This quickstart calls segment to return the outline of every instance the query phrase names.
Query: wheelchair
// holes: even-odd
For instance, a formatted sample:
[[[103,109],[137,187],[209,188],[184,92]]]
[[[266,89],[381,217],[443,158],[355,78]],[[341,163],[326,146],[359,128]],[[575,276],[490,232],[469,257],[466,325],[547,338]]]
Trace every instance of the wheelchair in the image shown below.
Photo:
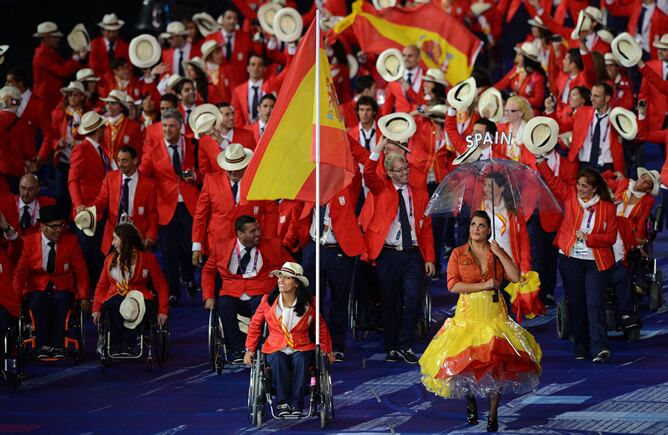
[[[151,372],[153,368],[153,357],[155,351],[155,361],[160,368],[165,365],[169,357],[170,349],[170,331],[168,322],[161,328],[158,323],[157,298],[152,301],[147,301],[147,306],[146,313],[140,324],[135,329],[137,332],[137,342],[133,355],[111,355],[111,327],[110,316],[107,309],[103,309],[101,318],[98,325],[97,346],[97,351],[100,356],[100,366],[104,373],[111,365],[113,360],[126,360],[141,359],[145,354],[148,371]]]
[[[3,340],[3,347],[2,352],[3,358],[0,370],[10,386],[15,390],[25,378],[25,353],[22,338],[19,332],[21,329],[21,317],[17,319],[13,319],[10,324],[8,329],[4,335]]]
[[[228,361],[228,355],[222,322],[217,312],[217,298],[215,298],[214,307],[209,313],[208,334],[208,349],[210,365],[212,370],[219,375],[223,372],[225,365]],[[244,334],[246,333],[250,322],[249,312],[246,311],[241,313],[237,313],[237,319],[239,323],[239,329]]]
[[[633,272],[632,287],[636,290],[636,294],[647,295],[649,308],[650,312],[656,312],[663,304],[663,279],[662,272],[657,266],[657,262],[653,250],[653,243],[657,235],[655,218],[651,216],[646,221],[648,242],[633,255],[629,258],[630,268]]]
[[[79,301],[75,301],[73,305],[67,312],[65,322],[65,338],[63,348],[67,355],[72,356],[76,365],[83,363],[85,351],[86,328],[85,315]],[[28,351],[30,347],[33,354],[37,350],[36,335],[36,325],[34,315],[27,302],[23,301],[21,305],[21,315],[19,319],[19,338],[24,356]],[[41,361],[54,361],[57,359],[47,358]]]

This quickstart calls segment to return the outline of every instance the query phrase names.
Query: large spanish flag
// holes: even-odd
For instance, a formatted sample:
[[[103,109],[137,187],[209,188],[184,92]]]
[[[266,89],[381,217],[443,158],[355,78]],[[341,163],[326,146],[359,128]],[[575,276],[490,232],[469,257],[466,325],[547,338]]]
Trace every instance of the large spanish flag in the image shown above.
[[[241,196],[247,200],[293,199],[314,202],[316,190],[315,179],[315,153],[316,97],[315,93],[316,77],[316,30],[313,23],[303,39],[296,55],[291,63],[270,119],[246,171],[242,185]],[[352,181],[355,170],[343,119],[341,115],[327,56],[324,48],[319,48],[320,66],[320,185],[321,203],[326,203],[338,192]],[[319,47],[324,47],[322,37]]]
[[[429,68],[439,68],[445,71],[446,79],[449,83],[454,84],[469,78],[476,58],[481,46],[481,41],[462,24],[445,12],[443,8],[434,2],[408,8],[399,7],[389,8],[378,11],[368,2],[357,0],[352,6],[352,13],[344,18],[333,27],[333,34],[339,34],[351,27],[357,40],[365,52],[377,54],[388,48],[399,48],[409,45],[417,45],[421,50],[421,62]]]

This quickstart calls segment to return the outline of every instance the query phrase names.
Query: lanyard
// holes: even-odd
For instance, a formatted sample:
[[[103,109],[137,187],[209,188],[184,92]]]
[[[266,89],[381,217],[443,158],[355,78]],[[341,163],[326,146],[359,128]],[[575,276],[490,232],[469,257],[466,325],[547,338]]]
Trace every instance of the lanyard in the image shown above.
[[[594,215],[594,206],[588,208],[589,214],[586,225],[586,229],[587,233],[589,231],[593,215]]]
[[[251,272],[256,272],[257,270],[257,265],[259,253],[259,249],[255,248],[256,251],[255,254],[253,262],[253,268]],[[236,244],[235,245],[235,252],[237,256],[239,266],[240,264],[241,266],[241,256],[239,248],[238,243]],[[246,272],[244,269],[243,273],[245,276]]]
[[[413,218],[413,210],[412,195],[410,189],[408,188],[408,184],[401,188],[403,189],[407,192],[408,196],[408,202],[409,202],[408,206],[409,218]],[[398,190],[397,193],[399,193]]]
[[[593,137],[594,131],[597,121],[602,123],[604,119],[609,117],[607,114],[599,118],[596,114],[595,112],[593,118],[592,123],[590,126],[590,135],[589,133],[590,139],[590,144],[593,144]],[[610,125],[610,121],[608,118],[608,122],[606,126],[605,130],[601,136],[600,137],[599,148],[602,142],[603,142],[604,138],[608,136]]]

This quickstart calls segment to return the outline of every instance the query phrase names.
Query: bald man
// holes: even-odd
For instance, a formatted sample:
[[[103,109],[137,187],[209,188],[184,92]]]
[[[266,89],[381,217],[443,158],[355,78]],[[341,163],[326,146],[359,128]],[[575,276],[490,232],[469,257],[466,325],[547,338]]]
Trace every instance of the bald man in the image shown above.
[[[394,112],[405,112],[409,113],[415,111],[419,105],[424,104],[422,85],[424,73],[420,65],[420,51],[418,47],[414,45],[407,45],[402,50],[403,60],[405,68],[404,76],[398,80],[389,83],[385,91],[385,102],[382,107],[381,111],[381,115],[385,115]]]
[[[20,231],[23,235],[38,230],[37,220],[40,208],[49,205],[54,205],[56,201],[52,198],[38,195],[40,187],[38,177],[31,173],[22,176],[19,183],[19,195],[14,196],[20,225]]]

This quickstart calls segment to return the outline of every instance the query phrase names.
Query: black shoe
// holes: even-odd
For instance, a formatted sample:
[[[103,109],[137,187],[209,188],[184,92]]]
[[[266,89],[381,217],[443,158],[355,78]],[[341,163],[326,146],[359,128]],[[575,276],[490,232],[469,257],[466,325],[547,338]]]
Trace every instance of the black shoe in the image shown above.
[[[414,354],[413,350],[409,348],[410,349],[404,350],[398,350],[397,352],[400,358],[401,358],[406,362],[410,364],[417,364],[419,360],[419,358]]]
[[[467,397],[467,423],[470,425],[478,425],[478,419],[477,404],[474,397]]]
[[[636,318],[629,315],[623,315],[621,318],[622,326],[626,329],[630,329],[638,326],[638,322]]]
[[[179,299],[177,296],[171,295],[170,295],[168,300],[168,304],[171,306],[173,306],[177,305]]]
[[[50,348],[46,346],[42,346],[38,352],[37,355],[37,359],[39,360],[43,360],[50,359],[51,357],[51,348]]]
[[[389,352],[385,358],[385,361],[388,362],[399,362],[400,360],[400,356],[399,356],[397,351],[393,350]]]
[[[595,363],[602,363],[609,359],[611,356],[610,350],[604,349],[599,352],[596,357],[594,357],[592,361]]]
[[[51,351],[51,358],[59,360],[61,360],[65,359],[65,354],[62,348],[52,348]]]
[[[299,410],[295,408],[296,409],[292,409],[291,416],[296,417],[301,417],[303,415],[301,410]]]
[[[344,354],[343,352],[339,351],[334,351],[333,353],[335,358],[335,362],[344,362],[345,359]]]
[[[291,414],[292,412],[290,405],[286,403],[281,403],[276,408],[278,417],[284,417]]]
[[[496,418],[492,419],[488,418],[487,425],[487,432],[497,432],[498,430],[498,419]]]
[[[585,354],[576,354],[575,357],[576,360],[583,360],[587,359],[587,355]]]

